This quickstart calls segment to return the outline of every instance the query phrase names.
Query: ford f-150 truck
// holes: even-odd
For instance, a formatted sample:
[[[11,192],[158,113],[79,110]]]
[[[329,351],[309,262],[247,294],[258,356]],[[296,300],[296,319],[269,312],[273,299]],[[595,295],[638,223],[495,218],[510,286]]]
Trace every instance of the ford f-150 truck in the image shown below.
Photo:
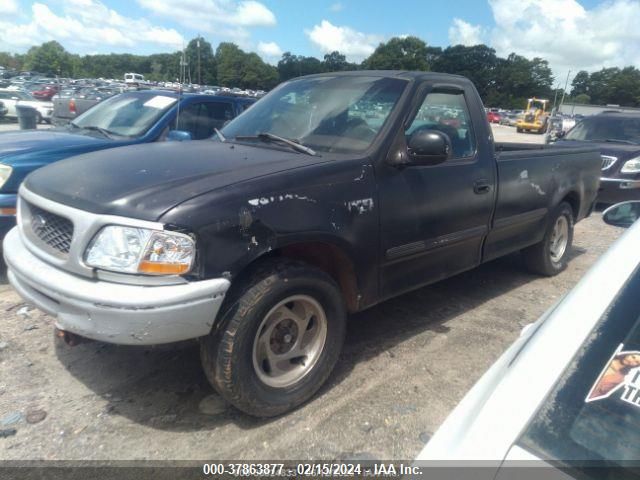
[[[575,223],[590,213],[599,185],[601,159],[597,149],[495,143],[479,95],[469,79],[436,73],[371,71],[314,75],[285,82],[208,141],[141,145],[76,156],[30,174],[19,191],[18,224],[3,241],[10,282],[26,300],[54,316],[57,328],[66,333],[117,344],[157,344],[199,338],[203,368],[212,384],[224,398],[241,410],[257,416],[276,416],[308,400],[330,375],[342,348],[347,314],[471,268],[502,255],[521,250],[527,266],[542,275],[554,275],[566,267]],[[458,120],[451,126],[450,112],[454,111]]]

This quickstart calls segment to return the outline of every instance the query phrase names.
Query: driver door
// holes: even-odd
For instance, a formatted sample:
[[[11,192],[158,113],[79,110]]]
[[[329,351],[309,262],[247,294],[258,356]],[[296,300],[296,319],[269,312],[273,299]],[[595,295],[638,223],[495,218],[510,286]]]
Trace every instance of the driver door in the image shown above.
[[[473,124],[485,120],[478,111],[473,111],[474,119],[468,106],[467,98],[474,98],[475,92],[448,87],[441,91],[433,89],[424,93],[422,102],[405,123],[405,145],[414,133],[424,130],[438,130],[448,135],[452,145],[452,158],[438,165],[428,166],[411,165],[400,168],[385,166],[380,179],[381,235],[381,295],[385,298],[410,290],[420,285],[430,283],[478,265],[481,259],[482,244],[487,233],[495,195],[495,180],[493,155],[483,151],[480,155]]]

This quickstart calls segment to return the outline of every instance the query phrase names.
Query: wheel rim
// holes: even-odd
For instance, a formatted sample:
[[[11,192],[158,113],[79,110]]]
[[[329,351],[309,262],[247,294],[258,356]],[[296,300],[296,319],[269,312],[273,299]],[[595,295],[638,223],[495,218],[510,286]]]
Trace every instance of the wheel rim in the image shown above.
[[[568,244],[569,230],[569,226],[567,218],[562,214],[556,221],[551,235],[550,244],[550,257],[553,262],[557,262],[561,260],[566,250]]]
[[[312,370],[323,352],[327,334],[327,319],[323,308],[315,299],[306,295],[294,295],[286,298],[273,307],[265,316],[258,329],[253,344],[253,362],[254,370],[261,381],[270,387],[281,388],[295,384]]]

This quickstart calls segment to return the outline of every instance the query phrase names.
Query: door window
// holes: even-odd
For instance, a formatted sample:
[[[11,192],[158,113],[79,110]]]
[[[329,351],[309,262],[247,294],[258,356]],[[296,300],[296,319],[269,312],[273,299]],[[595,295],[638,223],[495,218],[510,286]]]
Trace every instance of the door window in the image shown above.
[[[202,102],[198,103],[193,103],[180,110],[176,129],[190,132],[193,140],[199,140],[211,137],[215,132],[216,128],[221,129],[225,123],[233,118],[233,111],[232,104],[227,102]]]
[[[407,143],[410,141],[411,135],[424,130],[437,130],[449,136],[452,146],[452,158],[461,158],[473,156],[476,148],[476,143],[468,108],[463,93],[430,92],[426,97],[409,128],[405,132]]]

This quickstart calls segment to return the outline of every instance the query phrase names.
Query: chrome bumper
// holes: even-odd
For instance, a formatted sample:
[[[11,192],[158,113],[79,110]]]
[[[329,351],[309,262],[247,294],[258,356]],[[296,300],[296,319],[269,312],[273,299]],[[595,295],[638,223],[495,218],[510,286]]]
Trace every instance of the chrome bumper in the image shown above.
[[[56,327],[91,339],[118,344],[159,344],[185,340],[207,335],[211,329],[230,282],[221,278],[174,285],[152,286],[127,285],[80,277],[50,265],[34,255],[24,246],[17,227],[13,228],[4,239],[3,248],[9,281],[23,298],[45,312],[56,317]]]

